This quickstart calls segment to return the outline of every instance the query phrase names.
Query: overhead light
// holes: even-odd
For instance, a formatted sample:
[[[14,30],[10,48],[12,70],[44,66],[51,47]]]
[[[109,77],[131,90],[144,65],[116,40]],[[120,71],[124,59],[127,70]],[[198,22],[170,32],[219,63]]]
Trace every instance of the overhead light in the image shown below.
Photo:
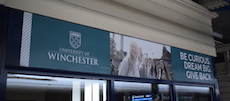
[[[213,36],[219,38],[221,38],[222,40],[223,36],[223,35],[216,32],[213,32]]]
[[[7,78],[20,79],[34,80],[48,81],[58,81],[54,79],[55,78],[42,76],[26,75],[14,74],[9,74]]]

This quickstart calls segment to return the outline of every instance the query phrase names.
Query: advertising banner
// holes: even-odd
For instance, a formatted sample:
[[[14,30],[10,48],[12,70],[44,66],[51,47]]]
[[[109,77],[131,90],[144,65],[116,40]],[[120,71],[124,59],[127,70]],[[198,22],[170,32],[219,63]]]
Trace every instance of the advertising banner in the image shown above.
[[[20,66],[52,69],[61,70],[83,72],[104,74],[142,78],[166,80],[175,80],[180,81],[213,83],[214,79],[212,57],[194,52],[189,51],[165,45],[144,40],[132,37],[122,35],[98,29],[85,26],[64,21],[30,13],[25,13],[24,18],[22,37],[22,41],[20,61]]]
[[[148,41],[126,36],[121,35],[113,33],[110,33],[110,52],[112,73],[113,75],[124,76],[155,79],[168,80],[188,81],[201,82],[212,83],[214,79],[212,57],[206,55],[177,48]]]
[[[200,54],[198,53],[185,50],[173,47],[172,46],[171,50],[173,54],[172,53],[173,60],[172,58],[173,71],[174,75],[173,76],[174,80],[185,81],[189,81],[206,82],[214,82],[214,77],[212,60],[211,56],[203,55],[205,54]]]
[[[111,68],[110,70],[109,41],[109,32],[97,29],[84,26],[63,21],[55,19],[34,14],[32,14],[31,23],[31,27],[29,33],[31,36],[30,38],[29,57],[28,56],[29,62],[28,67],[34,67],[54,69],[71,71],[88,72],[93,73],[110,74]],[[22,62],[21,65],[25,66]]]
[[[171,47],[169,46],[164,45],[148,41],[135,38],[121,35],[112,33],[110,33],[110,44],[112,73],[113,75],[126,76],[142,78],[159,79],[168,80],[172,80],[172,75],[173,75],[172,71],[171,58]]]

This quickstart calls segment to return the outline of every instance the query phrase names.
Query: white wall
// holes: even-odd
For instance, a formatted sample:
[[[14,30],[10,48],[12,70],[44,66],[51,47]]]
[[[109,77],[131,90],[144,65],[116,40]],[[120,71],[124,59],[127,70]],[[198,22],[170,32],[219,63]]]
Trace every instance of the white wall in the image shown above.
[[[0,0],[0,4],[4,4],[4,1],[6,0]]]
[[[26,11],[43,15],[71,22],[76,23],[109,31],[117,33],[135,37],[172,46],[205,54],[213,56],[216,56],[216,52],[214,42],[212,35],[211,19],[217,17],[216,13],[212,13],[198,5],[194,3],[189,0],[127,0],[5,0],[7,1],[1,0],[4,5],[10,7]]]

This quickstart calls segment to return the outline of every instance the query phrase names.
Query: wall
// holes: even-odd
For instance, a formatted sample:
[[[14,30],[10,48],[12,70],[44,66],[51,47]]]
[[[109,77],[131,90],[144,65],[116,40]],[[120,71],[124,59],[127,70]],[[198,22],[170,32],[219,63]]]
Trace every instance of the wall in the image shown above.
[[[180,48],[197,52],[213,56],[216,56],[214,41],[212,35],[211,19],[217,17],[217,15],[194,3],[189,0],[170,0],[166,1],[160,0],[118,0],[1,0],[0,2],[6,6],[26,11],[43,15],[56,18],[63,20],[80,24],[101,29],[126,35],[136,37],[147,40]]]
[[[215,66],[216,68],[216,72],[219,85],[220,93],[220,100],[223,101],[229,101],[230,99],[230,95],[229,97],[230,91],[230,78],[229,80],[230,74],[230,59],[229,55],[230,56],[229,52],[230,48],[230,44],[226,44],[221,46],[222,45],[215,47],[217,48],[218,58],[217,56],[218,61],[217,59]]]

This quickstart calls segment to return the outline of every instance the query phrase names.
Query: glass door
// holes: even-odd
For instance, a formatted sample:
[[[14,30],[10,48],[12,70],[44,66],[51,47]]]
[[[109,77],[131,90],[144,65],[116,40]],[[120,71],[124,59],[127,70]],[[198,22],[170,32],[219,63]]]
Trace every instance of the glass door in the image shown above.
[[[178,101],[213,101],[212,99],[211,88],[209,87],[202,87],[192,86],[188,86],[176,85],[175,88],[176,88],[176,92]]]
[[[169,85],[167,84],[156,84],[146,83],[128,82],[116,81],[114,82],[115,88],[115,101],[170,101],[170,100]]]
[[[86,79],[70,78],[62,77],[42,76],[35,75],[15,74],[8,74],[7,84],[6,97],[6,101],[106,101],[107,96],[106,93],[106,80],[96,80]]]

